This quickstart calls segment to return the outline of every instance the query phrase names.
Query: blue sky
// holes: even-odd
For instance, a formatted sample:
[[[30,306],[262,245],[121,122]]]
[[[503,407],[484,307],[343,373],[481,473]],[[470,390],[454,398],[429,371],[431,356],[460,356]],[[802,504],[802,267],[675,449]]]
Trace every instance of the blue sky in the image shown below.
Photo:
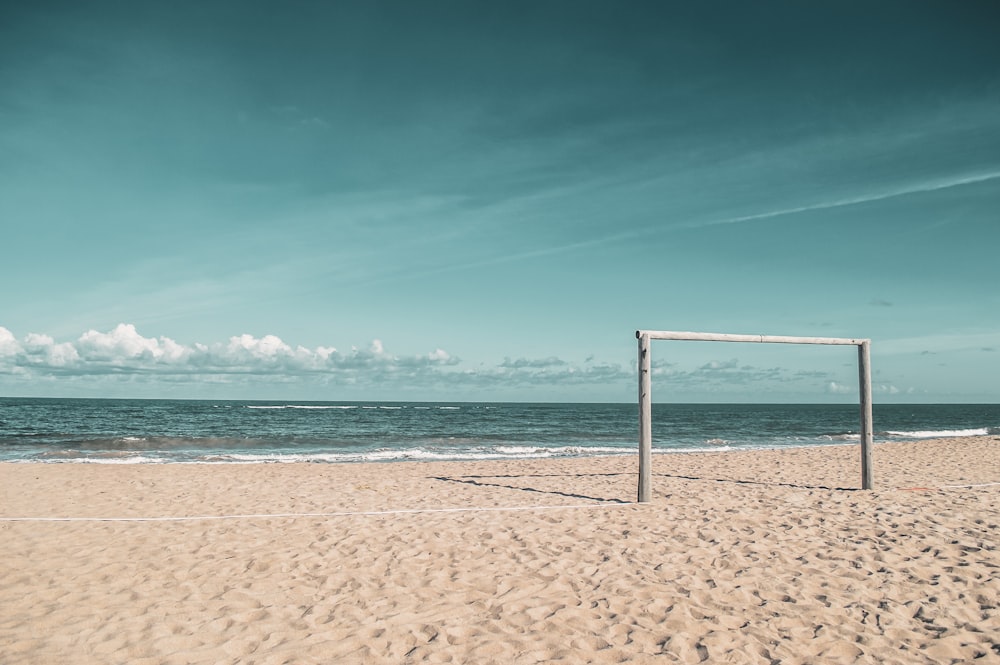
[[[1000,42],[994,35],[1000,11],[994,2],[304,2],[51,3],[4,4],[0,20],[0,394],[36,396],[451,400],[634,401],[636,328],[871,338],[876,402],[996,402],[1000,397]],[[857,396],[854,349],[659,341],[653,346],[655,401],[851,402]]]

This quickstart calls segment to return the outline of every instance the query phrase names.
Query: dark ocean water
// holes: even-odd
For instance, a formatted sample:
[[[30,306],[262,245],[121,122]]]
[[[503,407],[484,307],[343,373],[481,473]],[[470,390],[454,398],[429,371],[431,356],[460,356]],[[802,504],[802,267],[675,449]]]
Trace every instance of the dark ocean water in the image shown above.
[[[634,404],[407,403],[46,399],[0,398],[0,461],[120,463],[317,462],[387,462],[409,460],[455,460],[634,454],[637,448],[638,406]],[[855,405],[653,404],[653,446],[655,452],[763,448],[841,444],[858,441],[859,407]],[[1000,434],[1000,405],[874,405],[875,441]]]

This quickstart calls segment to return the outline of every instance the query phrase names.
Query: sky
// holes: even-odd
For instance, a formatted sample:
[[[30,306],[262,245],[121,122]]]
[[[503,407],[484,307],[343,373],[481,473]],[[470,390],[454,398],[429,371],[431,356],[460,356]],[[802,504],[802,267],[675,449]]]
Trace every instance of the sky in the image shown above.
[[[996,402],[1000,399],[1000,100],[1000,5],[988,0],[875,2],[401,1],[37,2],[0,4],[0,396],[317,400],[635,401],[637,329],[870,338],[875,403]],[[659,341],[652,345],[654,402],[846,402],[858,400],[855,348]]]

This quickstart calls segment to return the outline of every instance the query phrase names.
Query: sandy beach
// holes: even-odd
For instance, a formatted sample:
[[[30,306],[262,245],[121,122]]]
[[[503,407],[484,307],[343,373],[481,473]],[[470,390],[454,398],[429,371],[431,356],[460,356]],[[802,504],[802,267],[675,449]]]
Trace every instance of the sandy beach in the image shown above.
[[[858,447],[654,455],[652,503],[635,505],[635,457],[460,463],[196,465],[0,464],[0,663],[502,663],[934,663],[1000,663],[1000,436],[875,445],[875,492],[859,491]]]

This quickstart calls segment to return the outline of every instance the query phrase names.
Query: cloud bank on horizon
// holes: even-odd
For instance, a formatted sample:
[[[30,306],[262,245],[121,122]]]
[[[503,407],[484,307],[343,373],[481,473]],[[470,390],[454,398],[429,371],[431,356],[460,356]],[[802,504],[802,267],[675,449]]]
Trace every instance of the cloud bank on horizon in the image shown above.
[[[380,340],[375,339],[367,349],[353,348],[345,354],[332,347],[318,346],[312,349],[301,346],[292,347],[273,334],[257,338],[249,334],[232,336],[226,343],[182,345],[167,337],[152,338],[141,336],[134,325],[121,323],[109,332],[87,331],[73,342],[57,342],[46,334],[29,333],[20,341],[6,328],[0,326],[0,367],[10,372],[77,375],[137,374],[228,375],[270,375],[297,376],[323,372],[350,373],[361,371],[418,371],[422,368],[453,365],[459,361],[440,348],[420,356],[399,357],[386,352]]]
[[[606,390],[609,386],[634,388],[636,363],[600,363],[590,357],[578,362],[552,356],[536,358],[508,357],[491,366],[466,367],[462,360],[439,348],[421,355],[398,355],[388,352],[381,341],[375,338],[367,348],[352,347],[344,353],[331,346],[294,347],[273,334],[259,337],[248,334],[231,336],[226,342],[181,344],[167,337],[145,337],[131,324],[122,323],[107,332],[88,330],[74,340],[59,342],[47,334],[29,333],[19,339],[8,329],[0,325],[0,386],[40,379],[95,379],[115,396],[154,396],[160,379],[175,383],[249,389],[262,377],[311,390],[324,385],[327,391],[311,397],[347,399],[338,389],[382,391],[400,383],[421,386],[421,398],[440,396],[463,402],[478,394],[455,392],[455,388],[476,391],[532,387],[545,391],[555,387]],[[752,385],[759,396],[775,390],[776,385],[814,400],[829,396],[849,396],[857,394],[857,386],[842,381],[843,367],[826,370],[797,370],[779,366],[756,366],[732,357],[687,367],[676,359],[654,358],[652,373],[659,386],[693,395],[732,395]],[[873,384],[876,394],[895,395],[902,391],[893,384],[882,382]],[[415,397],[404,390],[393,393],[394,397]],[[260,392],[248,394],[261,399]]]

